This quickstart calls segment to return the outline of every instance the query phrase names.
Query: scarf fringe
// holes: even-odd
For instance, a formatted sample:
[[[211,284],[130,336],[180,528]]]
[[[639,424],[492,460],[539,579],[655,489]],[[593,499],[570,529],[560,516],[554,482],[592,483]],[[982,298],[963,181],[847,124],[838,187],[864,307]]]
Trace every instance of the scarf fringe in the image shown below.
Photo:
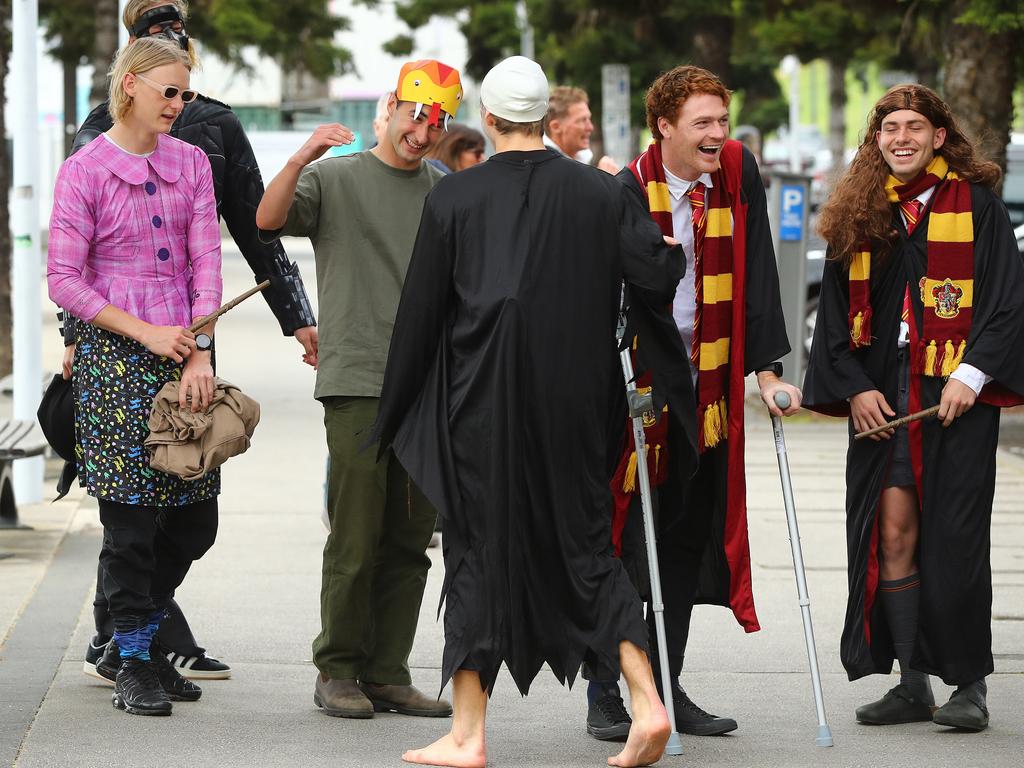
[[[718,401],[707,406],[703,415],[703,447],[708,448],[714,447],[727,437],[727,430],[728,422],[726,401],[724,397]]]
[[[961,362],[966,349],[966,340],[960,340],[958,346],[952,339],[948,339],[942,344],[940,357],[940,349],[938,343],[933,339],[926,344],[922,341],[922,354],[923,360],[920,371],[923,375],[934,377],[948,377],[957,369]]]

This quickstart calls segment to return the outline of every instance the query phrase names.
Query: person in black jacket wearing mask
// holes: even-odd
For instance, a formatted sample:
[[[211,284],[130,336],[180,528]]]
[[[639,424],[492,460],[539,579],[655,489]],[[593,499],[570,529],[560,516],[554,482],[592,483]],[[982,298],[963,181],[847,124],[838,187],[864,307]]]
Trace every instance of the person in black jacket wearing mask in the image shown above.
[[[200,94],[193,102],[187,104],[170,130],[170,135],[199,147],[208,155],[212,169],[218,212],[252,270],[257,283],[270,278],[271,286],[263,294],[286,336],[293,335],[303,348],[302,360],[313,367],[317,366],[318,338],[315,318],[296,264],[291,262],[280,243],[261,243],[255,223],[255,212],[265,189],[251,146],[238,118],[227,105]],[[180,608],[173,600],[158,635],[161,648],[184,677],[222,679],[230,676],[230,666],[208,656],[198,644]],[[185,28],[188,10],[186,0],[128,0],[122,17],[131,39],[160,35],[176,42],[196,61],[196,55]],[[104,573],[100,567],[94,604],[96,632],[86,652],[84,673],[113,682],[118,666],[117,649],[109,641],[114,631],[103,589]],[[91,111],[76,135],[72,150],[73,154],[113,126],[106,101]],[[74,317],[66,316],[64,331],[66,349],[63,365],[65,379],[70,376],[75,347]],[[203,523],[217,529],[216,516]]]

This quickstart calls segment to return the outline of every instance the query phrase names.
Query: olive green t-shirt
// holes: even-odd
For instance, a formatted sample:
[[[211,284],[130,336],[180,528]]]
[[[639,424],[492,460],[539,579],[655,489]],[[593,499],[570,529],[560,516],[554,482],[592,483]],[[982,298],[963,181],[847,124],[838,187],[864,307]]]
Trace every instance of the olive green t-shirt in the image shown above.
[[[314,396],[366,396],[379,397],[398,304],[417,233],[425,196],[444,175],[424,161],[416,171],[399,170],[386,164],[368,151],[319,161],[303,169],[284,228],[264,235],[309,236],[314,249],[318,286],[319,314],[319,363]]]

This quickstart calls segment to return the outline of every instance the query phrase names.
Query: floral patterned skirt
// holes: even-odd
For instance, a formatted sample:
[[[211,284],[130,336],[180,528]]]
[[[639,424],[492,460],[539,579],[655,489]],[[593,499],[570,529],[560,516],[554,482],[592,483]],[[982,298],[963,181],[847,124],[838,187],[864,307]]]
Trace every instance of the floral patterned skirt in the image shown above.
[[[214,497],[220,492],[220,469],[215,469],[197,481],[188,481],[151,468],[144,442],[149,433],[148,421],[154,397],[168,380],[180,380],[183,366],[168,358],[155,355],[138,342],[80,321],[77,325],[77,344],[72,378],[75,401],[76,453],[80,484],[95,498],[126,504],[146,506],[182,506]]]

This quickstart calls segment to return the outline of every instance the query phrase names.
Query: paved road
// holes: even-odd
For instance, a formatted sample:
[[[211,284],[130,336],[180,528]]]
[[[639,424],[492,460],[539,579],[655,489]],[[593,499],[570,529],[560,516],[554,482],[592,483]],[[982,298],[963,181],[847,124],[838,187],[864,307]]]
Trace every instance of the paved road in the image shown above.
[[[17,555],[0,564],[0,766],[94,766],[131,763],[155,766],[398,766],[401,751],[440,736],[446,722],[386,715],[359,722],[325,718],[313,708],[310,642],[317,630],[324,450],[320,407],[311,399],[313,374],[299,363],[299,345],[281,338],[267,309],[253,299],[223,320],[218,330],[219,373],[260,400],[264,414],[251,451],[225,465],[220,536],[215,549],[196,566],[178,595],[203,643],[234,667],[231,681],[206,683],[200,703],[176,705],[172,718],[133,718],[111,709],[109,692],[80,673],[84,650],[91,631],[91,597],[99,529],[94,503],[79,495],[22,510],[33,531],[0,533],[0,549]],[[926,723],[882,729],[855,725],[852,710],[895,684],[895,678],[846,682],[837,653],[846,593],[843,518],[844,426],[836,421],[797,417],[786,425],[828,712],[837,745],[830,750],[814,747],[815,720],[773,445],[767,419],[750,410],[747,454],[754,584],[763,631],[745,636],[723,609],[697,608],[684,680],[693,697],[709,709],[738,719],[741,728],[732,736],[709,739],[684,738],[685,756],[663,759],[660,765],[745,766],[1020,766],[1024,737],[1024,458],[1002,452],[993,526],[994,638],[997,672],[990,680],[991,729],[980,735],[953,734]],[[567,691],[543,671],[528,698],[521,698],[507,674],[500,679],[491,706],[489,747],[492,766],[599,766],[612,749],[584,735],[585,688],[579,684]],[[435,617],[442,570],[438,550],[430,550],[433,561],[412,661],[415,681],[427,691],[437,688],[442,635]],[[226,296],[245,290],[251,280],[240,258],[225,254]],[[44,359],[55,368],[60,343],[48,336]],[[295,248],[310,285],[314,276],[307,249]],[[940,682],[935,693],[943,699],[948,691]]]

